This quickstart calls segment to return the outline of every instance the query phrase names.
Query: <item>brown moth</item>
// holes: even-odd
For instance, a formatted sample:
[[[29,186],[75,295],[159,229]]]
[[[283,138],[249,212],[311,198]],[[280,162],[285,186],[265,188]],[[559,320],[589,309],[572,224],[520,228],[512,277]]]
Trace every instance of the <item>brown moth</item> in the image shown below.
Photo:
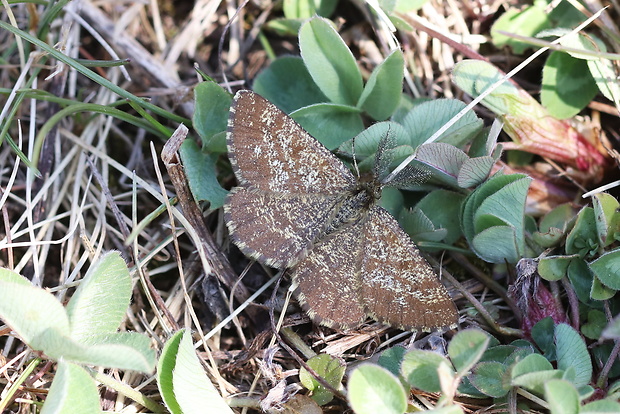
[[[357,179],[342,162],[291,118],[265,99],[250,91],[239,91],[235,96],[228,123],[227,141],[229,157],[239,185],[231,190],[224,205],[225,219],[232,239],[242,252],[262,263],[278,269],[289,268],[297,298],[313,320],[329,327],[349,328],[360,325],[367,317],[403,329],[419,329],[427,331],[456,325],[458,314],[454,303],[430,266],[420,254],[416,246],[391,215],[377,204],[383,186],[375,179]]]

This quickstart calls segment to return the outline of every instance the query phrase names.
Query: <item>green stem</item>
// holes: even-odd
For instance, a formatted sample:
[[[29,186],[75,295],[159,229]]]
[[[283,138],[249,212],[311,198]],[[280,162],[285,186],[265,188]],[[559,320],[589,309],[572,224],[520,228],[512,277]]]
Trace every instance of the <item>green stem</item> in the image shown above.
[[[155,401],[145,396],[128,385],[114,379],[108,376],[85,367],[92,377],[97,381],[129,398],[155,413],[163,413],[167,412],[166,409]]]

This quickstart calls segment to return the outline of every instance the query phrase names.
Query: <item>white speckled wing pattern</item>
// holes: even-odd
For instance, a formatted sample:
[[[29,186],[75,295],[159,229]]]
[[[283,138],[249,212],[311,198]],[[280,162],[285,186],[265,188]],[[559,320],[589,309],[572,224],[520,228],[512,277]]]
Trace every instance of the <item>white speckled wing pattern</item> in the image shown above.
[[[319,194],[333,194],[355,189],[356,179],[343,163],[292,119],[262,97],[250,91],[245,90],[237,92],[232,106],[228,126],[227,141],[229,157],[240,185],[245,186],[249,185],[261,190],[279,193]]]
[[[368,314],[371,318],[403,329],[422,328],[427,331],[451,326],[456,324],[458,316],[457,309],[446,290],[427,261],[422,257],[418,249],[392,216],[381,207],[373,207],[369,213],[364,230],[362,250],[362,260],[359,277],[360,277],[361,293]]]
[[[230,160],[239,183],[228,196],[224,208],[226,222],[233,241],[246,254],[267,265],[281,269],[290,267],[294,285],[299,302],[314,320],[327,326],[347,328],[359,325],[368,317],[405,329],[431,330],[456,325],[458,313],[446,290],[408,236],[389,213],[374,204],[382,189],[376,180],[359,182],[342,162],[289,117],[263,98],[250,91],[239,91],[235,97],[229,120],[227,140]]]
[[[331,327],[336,327],[344,329],[359,326],[367,317],[361,295],[360,272],[362,245],[363,241],[358,226],[350,224],[329,235],[314,246],[306,258],[299,262],[291,271],[294,289],[300,303],[312,319],[321,324]]]
[[[231,236],[236,245],[247,255],[269,266],[280,269],[292,266],[305,255],[330,218],[342,198],[342,194],[328,195],[285,194],[268,192],[246,187],[236,187],[231,190],[224,205],[225,219]]]
[[[373,207],[365,217],[352,224],[344,226],[338,231],[329,235],[314,246],[307,256],[292,269],[293,286],[300,302],[313,320],[330,327],[349,328],[357,326],[368,317],[401,329],[420,329],[428,331],[451,327],[457,323],[457,311],[444,286],[440,283],[431,267],[420,254],[418,249],[390,214],[381,207]]]

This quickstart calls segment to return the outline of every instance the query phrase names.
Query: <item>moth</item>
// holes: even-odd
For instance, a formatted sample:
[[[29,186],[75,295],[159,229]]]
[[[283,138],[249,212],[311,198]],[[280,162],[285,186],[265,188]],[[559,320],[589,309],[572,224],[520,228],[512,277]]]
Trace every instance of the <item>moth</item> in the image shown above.
[[[232,240],[244,254],[266,265],[279,269],[289,269],[296,297],[303,308],[314,321],[329,327],[348,328],[360,326],[368,317],[404,330],[417,329],[426,331],[455,326],[458,318],[456,306],[431,267],[421,255],[418,249],[392,216],[378,204],[383,186],[376,178],[358,178],[332,153],[277,107],[254,92],[243,90],[236,94],[230,112],[227,135],[228,154],[238,183],[228,194],[224,207],[224,217]]]

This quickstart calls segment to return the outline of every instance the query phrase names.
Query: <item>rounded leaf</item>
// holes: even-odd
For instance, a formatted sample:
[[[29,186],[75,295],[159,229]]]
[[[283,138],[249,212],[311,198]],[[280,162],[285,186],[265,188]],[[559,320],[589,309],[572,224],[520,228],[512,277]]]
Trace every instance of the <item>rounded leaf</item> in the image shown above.
[[[575,378],[573,382],[575,386],[580,387],[588,384],[591,380],[593,369],[591,359],[585,342],[578,332],[570,326],[561,322],[561,324],[556,325],[554,333],[556,348],[558,369],[567,370],[569,367],[575,369]]]
[[[354,56],[332,25],[327,19],[316,17],[306,22],[301,28],[299,34],[299,44],[302,57],[306,66],[314,81],[331,102],[344,105],[356,106],[362,92],[363,86],[362,76]]]
[[[341,382],[345,372],[346,364],[341,358],[325,354],[320,354],[311,358],[307,361],[308,365],[322,378],[335,389],[341,388]],[[301,367],[299,373],[300,380],[303,386],[312,392],[312,398],[318,405],[323,405],[331,401],[334,396],[332,392],[327,389],[312,376],[305,368]]]
[[[130,303],[132,287],[132,283],[127,264],[116,250],[103,255],[94,263],[90,267],[68,304],[66,310],[70,320],[71,330],[71,338],[79,342],[84,341],[94,336],[115,333],[123,319]]]
[[[362,131],[364,126],[358,109],[354,107],[329,103],[321,103],[302,108],[291,113],[290,116],[296,121],[309,133],[329,149],[332,150],[336,148],[345,141],[354,137]]]
[[[593,274],[606,286],[615,290],[620,290],[620,249],[616,249],[602,255],[588,265]]]
[[[99,402],[99,393],[92,377],[81,367],[75,364],[65,361],[61,361],[58,365],[57,371],[40,414],[68,414],[101,413],[101,408]]]
[[[254,81],[253,86],[254,91],[273,103],[285,112],[290,113],[298,109],[311,105],[327,101],[328,99],[321,91],[313,80],[301,57],[285,56],[276,59],[265,69],[258,74]]]
[[[399,98],[402,92],[402,88],[404,69],[404,60],[403,55],[399,48],[390,53],[383,62],[374,69],[365,86],[359,101],[358,105],[375,120],[381,121],[386,119],[392,115],[399,103]]]
[[[550,54],[545,64],[543,71],[541,102],[548,110],[551,115],[559,119],[567,119],[579,113],[594,97],[598,92],[597,85],[589,71],[587,62],[573,57],[563,52],[555,51]]]
[[[575,386],[564,380],[557,379],[553,379],[544,384],[545,395],[545,399],[548,403],[552,413],[572,414],[576,414],[580,412],[579,394],[575,388]]]
[[[441,392],[441,386],[438,373],[439,365],[443,362],[448,366],[452,366],[447,359],[441,355],[431,351],[413,349],[405,354],[402,362],[400,371],[407,382],[413,387],[429,392]]]
[[[405,412],[407,408],[407,398],[406,393],[397,377],[384,368],[371,364],[363,364],[352,372],[348,384],[348,398],[350,405],[357,414],[401,414]]]
[[[471,368],[482,356],[482,355],[487,348],[490,340],[489,335],[480,330],[474,329],[467,329],[461,331],[453,338],[448,347],[448,353],[452,362],[460,375],[465,375]]]
[[[229,109],[232,102],[232,96],[216,83],[207,81],[199,83],[194,89],[195,109],[192,120],[193,126],[200,136],[203,145],[208,144],[214,135],[218,133],[226,130]]]

